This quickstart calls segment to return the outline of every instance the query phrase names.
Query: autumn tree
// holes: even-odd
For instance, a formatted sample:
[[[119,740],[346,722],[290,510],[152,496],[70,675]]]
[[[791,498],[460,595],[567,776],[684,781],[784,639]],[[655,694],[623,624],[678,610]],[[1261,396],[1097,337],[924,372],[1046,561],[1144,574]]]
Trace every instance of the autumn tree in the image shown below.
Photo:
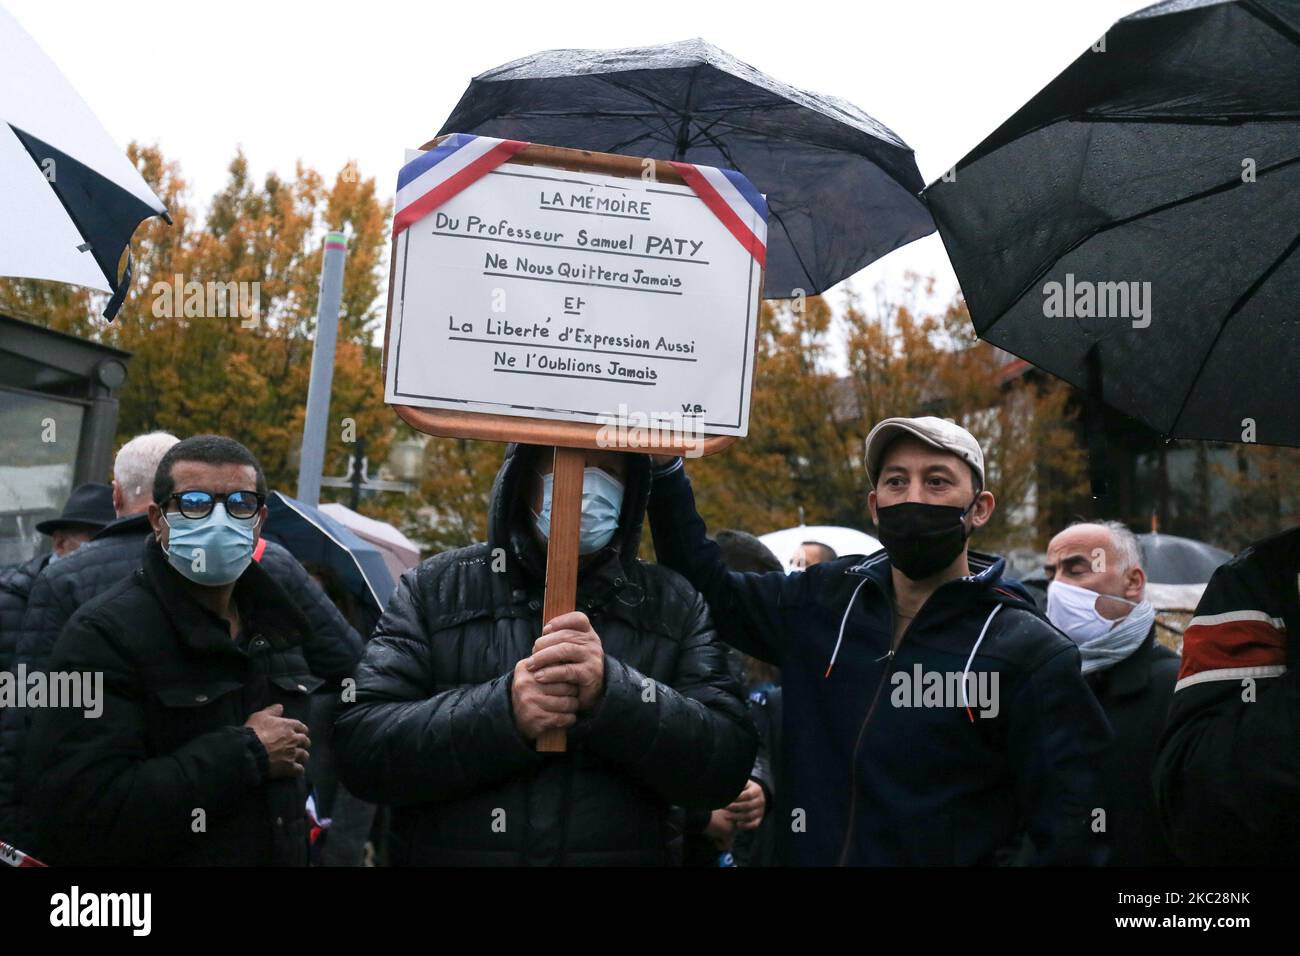
[[[342,473],[351,451],[351,434],[367,436],[371,460],[382,458],[393,430],[393,416],[383,403],[379,350],[371,343],[382,316],[380,297],[391,207],[377,198],[373,179],[361,178],[350,163],[328,186],[317,172],[299,165],[289,179],[274,173],[255,183],[242,150],[229,165],[227,182],[201,216],[194,212],[178,165],[165,159],[158,148],[132,145],[127,153],[168,208],[174,223],[149,218],[138,230],[131,247],[136,262],[132,288],[114,324],[99,319],[103,297],[88,290],[46,282],[0,279],[0,311],[132,352],[130,376],[120,395],[118,441],[158,428],[183,435],[214,431],[240,439],[259,457],[272,487],[292,492],[296,483],[295,449],[301,436],[310,365],[325,231],[336,228],[350,233],[330,414],[326,470]],[[232,314],[227,302],[214,315],[207,295],[192,301],[189,292],[207,283],[234,284],[254,308],[251,315]]]
[[[1272,535],[1300,521],[1300,487],[1295,478],[1300,471],[1300,449],[1284,447],[1244,444],[1231,446],[1231,463],[1216,463],[1209,468],[1210,476],[1225,482],[1231,504],[1213,523],[1214,542],[1235,552],[1249,543]]]

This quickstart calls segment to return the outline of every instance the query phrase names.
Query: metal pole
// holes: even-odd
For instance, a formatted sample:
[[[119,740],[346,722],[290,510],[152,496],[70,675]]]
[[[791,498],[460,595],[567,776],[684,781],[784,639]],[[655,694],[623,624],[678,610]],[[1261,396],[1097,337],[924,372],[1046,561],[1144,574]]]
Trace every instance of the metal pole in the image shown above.
[[[297,486],[297,496],[300,501],[312,505],[319,504],[320,480],[323,473],[330,398],[336,346],[338,319],[346,254],[346,238],[342,232],[331,232],[326,235],[321,278],[315,338]]]

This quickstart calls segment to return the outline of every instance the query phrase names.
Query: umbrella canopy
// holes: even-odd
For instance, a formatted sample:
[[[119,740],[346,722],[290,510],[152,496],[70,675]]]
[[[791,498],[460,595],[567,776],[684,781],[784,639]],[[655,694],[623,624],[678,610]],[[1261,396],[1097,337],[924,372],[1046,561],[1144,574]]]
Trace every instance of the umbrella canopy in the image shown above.
[[[1148,533],[1137,536],[1143,555],[1143,567],[1150,582],[1165,585],[1205,585],[1218,567],[1231,559],[1232,555],[1226,551],[1201,541],[1166,534]]]
[[[855,106],[839,98],[810,93],[777,81],[698,38],[664,45],[611,50],[551,50],[517,60],[475,77],[441,130],[523,140],[557,146],[694,163],[738,170],[765,196],[770,212],[764,295],[773,299],[820,293],[898,247],[934,231],[933,223],[918,194],[923,185],[912,150],[893,132]]]
[[[104,317],[113,318],[130,283],[130,259],[119,278],[118,264],[139,222],[158,214],[170,221],[164,206],[57,68],[5,10],[0,8],[0,183],[0,275],[58,281],[113,293]]]
[[[296,500],[274,490],[267,499],[268,514],[264,535],[282,545],[300,562],[327,568],[364,611],[369,625],[378,619],[397,585],[378,549],[317,508]],[[366,634],[371,628],[363,623]]]
[[[397,578],[420,562],[420,551],[418,546],[391,524],[364,516],[339,503],[325,503],[318,506],[323,513],[334,519],[364,540],[378,548],[391,574]]]
[[[858,530],[835,526],[800,526],[772,532],[759,536],[759,540],[773,552],[786,566],[788,570],[795,570],[793,558],[800,545],[806,542],[816,542],[829,546],[840,556],[856,554],[870,555],[883,547],[877,539]]]
[[[1294,414],[1300,379],[1294,344],[1300,339],[1300,232],[1300,7],[1292,0],[1172,0],[1126,17],[958,164],[951,180],[932,183],[924,192],[963,290],[978,335],[1081,388],[1167,437],[1300,445],[1300,416]]]

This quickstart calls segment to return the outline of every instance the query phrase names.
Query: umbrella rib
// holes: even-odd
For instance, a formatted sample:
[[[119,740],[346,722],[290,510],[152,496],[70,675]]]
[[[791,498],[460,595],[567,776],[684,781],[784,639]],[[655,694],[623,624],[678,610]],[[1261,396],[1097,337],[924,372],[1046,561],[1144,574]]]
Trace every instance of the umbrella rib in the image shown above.
[[[671,104],[660,99],[643,90],[615,80],[608,74],[597,74],[598,78],[604,83],[633,96],[638,97],[654,107],[656,115],[664,124],[664,132],[670,134],[663,140],[670,144],[676,143],[676,136],[671,129],[673,120],[684,116],[689,117],[689,113],[685,114]],[[704,64],[697,64],[692,70],[691,87],[693,87],[697,73]],[[627,114],[631,117],[644,120],[644,116],[637,114]],[[616,115],[603,112],[595,115]],[[689,89],[688,91],[688,110],[689,108]]]
[[[731,168],[745,174],[735,162],[728,149],[705,130],[702,130],[703,135],[708,139],[726,160]],[[817,284],[808,268],[796,243],[790,240],[788,244],[805,276],[810,286],[816,286]],[[768,207],[770,219],[774,217],[789,240],[790,234],[779,212],[769,202]]]
[[[1277,32],[1290,39],[1293,44],[1300,45],[1300,33],[1291,27],[1274,14],[1260,7],[1257,0],[1246,0],[1240,8]]]
[[[608,75],[598,75],[603,82],[625,92],[641,98],[658,109],[665,110],[675,118],[683,115],[681,110],[666,102],[632,86],[610,79]],[[801,111],[808,108],[789,99],[776,98],[769,104],[748,107],[745,111],[756,111],[771,112],[779,110]],[[724,120],[736,112],[735,107],[720,105],[716,106],[689,107],[691,115],[720,113],[718,120]],[[635,118],[642,114],[629,113],[624,114],[602,110],[597,113],[556,113],[551,115],[596,116],[624,116]],[[746,127],[731,123],[734,128],[754,132]],[[794,137],[781,137],[790,141],[805,142]],[[701,64],[692,69],[698,69],[706,64]],[[543,112],[536,115],[548,115]],[[671,122],[666,117],[664,122]],[[881,138],[872,134],[877,139]]]
[[[670,133],[666,123],[661,130],[655,130],[648,121],[648,117],[643,114],[626,117],[635,119],[647,127],[646,131],[638,135],[622,141],[606,148],[601,148],[603,152],[616,153],[639,141],[648,137],[656,138],[665,143],[671,142]],[[662,120],[662,116],[657,117]]]
[[[697,135],[691,138],[691,142],[687,144],[687,150],[702,138],[708,138],[711,129],[724,121],[725,116],[719,116],[707,125],[698,127]]]
[[[1227,326],[1232,319],[1283,264],[1300,246],[1300,232],[1283,251],[1237,299],[1225,314],[1213,339],[1203,354],[1178,410],[1169,428],[1170,435],[1177,428],[1188,403],[1207,364]]]
[[[667,124],[669,120],[662,111],[666,111],[668,116],[677,117],[681,115],[681,111],[672,105],[657,98],[644,91],[620,82],[616,82],[607,75],[599,75],[600,79],[607,84],[626,93],[639,97],[649,103],[661,112],[659,114]]]
[[[691,71],[685,96],[685,113],[679,113],[680,121],[674,140],[674,152],[673,159],[677,161],[684,161],[686,152],[690,144],[689,130],[692,117],[692,99],[701,67],[698,63]]]
[[[1046,259],[1044,263],[1011,299],[999,315],[980,333],[981,337],[995,326],[1051,269],[1060,259],[1097,236],[1152,215],[1232,189],[1246,183],[1238,177],[1200,192],[1176,199],[1121,219],[1099,225],[1076,239],[1060,252]],[[1273,164],[1257,171],[1255,178],[1300,162],[1300,155]]]
[[[618,153],[622,150],[642,140],[653,136],[652,132],[648,131],[640,134],[630,139],[624,140],[606,148],[602,148],[601,152],[614,153]]]

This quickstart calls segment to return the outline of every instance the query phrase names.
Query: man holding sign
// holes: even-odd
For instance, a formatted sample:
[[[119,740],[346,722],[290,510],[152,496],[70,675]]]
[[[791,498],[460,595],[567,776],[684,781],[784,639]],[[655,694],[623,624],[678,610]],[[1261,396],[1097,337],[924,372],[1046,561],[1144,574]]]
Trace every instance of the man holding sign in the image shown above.
[[[552,489],[550,448],[511,444],[491,492],[488,542],[440,554],[404,575],[357,672],[355,701],[344,705],[335,730],[342,779],[359,797],[393,806],[394,863],[410,865],[652,865],[669,863],[669,806],[709,809],[730,804],[746,783],[756,750],[755,734],[700,595],[674,572],[636,559],[649,490],[649,466],[645,456],[588,450],[584,467],[576,610],[544,622],[541,615]],[[567,731],[566,753],[538,753],[536,738],[555,728]]]

